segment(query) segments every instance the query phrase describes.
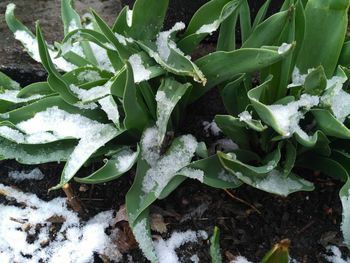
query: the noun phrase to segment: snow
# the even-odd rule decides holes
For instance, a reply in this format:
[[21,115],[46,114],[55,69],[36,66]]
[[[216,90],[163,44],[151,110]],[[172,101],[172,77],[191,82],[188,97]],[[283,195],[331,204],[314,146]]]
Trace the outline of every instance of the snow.
[[343,210],[343,218],[341,226],[341,228],[344,238],[345,241],[348,245],[350,242],[350,212],[349,214],[350,208],[350,189],[347,194],[347,196],[342,196],[341,199]]
[[114,81],[110,80],[103,85],[99,86],[98,86],[88,89],[83,89],[73,84],[69,85],[70,90],[78,97],[81,101],[86,102],[92,101],[103,97],[110,94],[110,89]]
[[186,167],[182,169],[177,173],[192,179],[196,179],[203,183],[204,179],[204,172],[202,170],[196,169]]
[[68,32],[74,31],[75,30],[79,28],[75,20],[73,19],[72,19],[69,24],[68,27]]
[[193,254],[195,255],[191,256],[190,260],[195,263],[199,263],[199,261],[200,263],[199,258],[197,254]]
[[237,256],[234,260],[230,261],[230,263],[252,263],[252,262],[247,260],[245,257],[241,256]]
[[129,57],[129,62],[131,65],[133,71],[134,81],[135,83],[139,83],[146,80],[150,79],[151,73],[151,71],[146,69],[144,65],[140,55],[136,54],[133,55]]
[[148,230],[147,223],[147,218],[144,218],[138,222],[133,228],[133,231],[135,238],[137,241],[141,250],[142,250],[145,255],[146,258],[153,262],[156,261],[155,248],[154,250],[153,242],[151,237],[147,235]]
[[[296,180],[291,179],[290,177],[285,175],[277,170],[273,170],[268,173],[264,179],[256,179],[255,187],[264,191],[271,193],[277,194],[283,196],[287,196],[291,191],[302,190],[304,186],[312,186],[312,183],[309,182],[302,179]],[[240,176],[237,175],[238,179]]]
[[220,25],[220,22],[217,20],[216,20],[210,24],[206,24],[201,26],[195,33],[196,34],[201,34],[203,33],[212,34],[212,32],[216,31]]
[[233,151],[239,149],[238,145],[232,141],[233,140],[227,138],[223,138],[218,140],[213,144],[210,146],[211,150],[213,150],[218,149],[218,150],[227,152]]
[[[20,207],[0,204],[0,230],[1,234],[0,245],[0,258],[1,262],[47,262],[88,263],[93,261],[94,253],[104,255],[110,259],[117,260],[122,257],[113,241],[113,237],[106,234],[105,230],[113,224],[113,211],[102,212],[86,222],[81,222],[75,213],[67,209],[66,200],[63,198],[57,198],[47,202],[40,200],[36,195],[21,192],[10,187],[0,184],[0,193],[8,198],[22,204]],[[62,226],[56,236],[52,236],[50,233],[53,226],[52,219],[62,219]],[[24,254],[30,256],[25,258]]]
[[107,114],[108,119],[119,126],[119,117],[120,117],[117,104],[115,102],[112,96],[108,96],[106,97],[101,99],[97,102],[101,105],[102,110]]
[[283,43],[278,49],[278,54],[283,54],[290,50],[292,48],[292,44]]
[[182,22],[177,22],[170,30],[161,32],[158,35],[156,42],[157,47],[157,51],[159,54],[160,58],[166,62],[167,62],[170,55],[170,51],[169,44],[173,44],[176,46],[170,39],[170,35],[175,32],[178,31],[182,30],[185,28],[185,24]]
[[225,171],[227,170],[221,170],[219,174],[218,175],[218,179],[222,179],[221,180],[226,182],[233,183],[238,181],[235,177],[227,172]]
[[20,182],[26,180],[42,180],[44,177],[44,175],[39,168],[36,168],[30,171],[10,171],[8,174],[9,178],[10,178],[16,181],[16,182]]
[[132,26],[133,12],[133,10],[128,10],[127,13],[127,24],[130,28]]
[[180,262],[175,250],[185,244],[191,242],[198,242],[199,239],[203,239],[205,240],[209,237],[205,231],[200,231],[196,232],[194,231],[188,230],[185,232],[173,232],[171,236],[168,240],[164,240],[161,238],[153,243],[154,244],[159,263],[178,263]]
[[277,104],[268,106],[272,114],[284,137],[289,137],[296,133],[297,133],[303,137],[309,137],[304,131],[302,131],[299,125],[299,121],[304,117],[303,113],[298,110],[301,108],[307,110],[319,104],[319,96],[312,96],[307,94],[303,94],[298,101],[291,102],[286,105]]
[[245,122],[251,121],[252,120],[252,116],[251,113],[248,112],[248,111],[244,111],[238,115],[240,121]]
[[30,164],[36,164],[50,162],[58,162],[62,161],[67,160],[73,149],[66,147],[66,149],[53,151],[50,146],[42,147],[33,153],[31,152],[27,152],[25,148],[20,145],[11,142],[5,139],[0,137],[0,158],[14,159],[21,163]]
[[130,167],[134,162],[137,157],[138,153],[137,152],[133,152],[130,150],[125,150],[122,154],[117,157],[117,161],[116,166],[119,172],[120,171],[125,171],[129,169]]
[[321,103],[324,105],[330,106],[332,111],[334,115],[339,121],[344,122],[346,118],[350,113],[350,109],[349,105],[350,99],[350,94],[343,90],[343,85],[348,79],[344,77],[335,76],[327,81],[327,85],[326,90],[324,94],[321,98]]
[[146,161],[150,166],[155,166],[155,165],[160,157],[160,153],[159,152],[157,136],[158,136],[158,132],[156,128],[155,127],[151,127],[151,128],[146,129],[144,133],[141,142],[142,140],[142,159]]
[[[94,152],[99,148],[112,139],[118,134],[117,130],[111,125],[107,124],[103,124],[85,117],[78,114],[71,114],[56,107],[52,107],[40,112],[36,113],[33,118],[27,120],[19,123],[15,126],[29,136],[34,136],[36,140],[35,142],[47,142],[47,136],[48,132],[51,132],[53,137],[57,140],[68,138],[73,138],[80,139],[78,144],[72,153],[67,162],[63,172],[64,179],[68,181]],[[46,135],[41,138],[42,134]]]
[[28,102],[42,98],[42,97],[45,97],[41,95],[34,95],[24,98],[18,98],[17,95],[19,94],[20,90],[7,90],[7,89],[2,92],[0,90],[0,100],[8,101],[14,103],[21,103]]
[[[157,131],[151,128],[146,131],[142,143],[142,158],[147,161],[151,168],[147,171],[142,184],[142,190],[146,193],[153,192],[158,198],[164,188],[175,175],[191,161],[195,153],[198,143],[192,135],[185,135],[180,137],[178,144],[171,148],[171,152],[161,157],[160,157],[155,147],[157,144]],[[195,173],[197,177],[199,173]]]
[[218,135],[222,132],[221,130],[217,125],[214,120],[211,122],[205,121],[201,124],[204,126],[204,130],[206,137],[207,137],[211,136],[209,134],[209,130],[211,134],[215,136],[220,136]]
[[109,58],[106,50],[98,45],[92,42],[89,42],[90,46],[95,57],[99,65],[99,67],[105,70],[110,72],[115,73],[115,70],[112,65]]
[[[37,39],[33,37],[27,32],[23,30],[16,30],[14,34],[15,38],[21,42],[24,46],[28,53],[30,53],[33,59],[41,63],[41,59],[39,54],[38,43]],[[60,57],[56,58],[57,56],[57,52],[50,49],[48,49],[48,51],[53,62],[56,66],[58,68],[62,70],[67,72],[77,68],[76,66],[66,61],[64,58]]]
[[128,44],[126,43],[132,43],[135,41],[131,38],[127,38],[120,34],[116,33],[115,32],[115,37],[116,37],[119,43],[125,46]]
[[333,255],[330,256],[326,255],[325,254],[325,258],[328,262],[335,263],[350,263],[350,257],[346,258],[348,259],[343,259],[342,256],[342,254],[339,248],[335,246],[331,246],[327,247],[328,252],[332,253]]
[[84,71],[79,73],[77,76],[78,81],[83,82],[91,82],[96,81],[101,79],[100,73],[98,71],[90,70],[86,70]]

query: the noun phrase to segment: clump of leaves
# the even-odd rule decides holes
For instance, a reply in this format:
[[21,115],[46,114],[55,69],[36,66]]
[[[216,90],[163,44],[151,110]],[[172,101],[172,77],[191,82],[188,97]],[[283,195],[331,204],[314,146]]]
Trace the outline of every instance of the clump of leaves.
[[[168,140],[167,132],[175,129],[181,119],[187,104],[194,101],[215,86],[230,83],[237,79],[237,74],[250,73],[264,69],[280,61],[291,53],[293,45],[276,47],[257,45],[235,50],[234,26],[239,15],[241,20],[242,34],[245,38],[251,30],[243,15],[247,13],[245,0],[212,0],[198,10],[187,27],[181,21],[168,30],[161,31],[168,4],[168,0],[137,0],[131,11],[127,6],[120,12],[113,26],[108,26],[95,12],[81,20],[74,9],[72,0],[61,0],[65,36],[62,42],[51,45],[46,42],[38,23],[35,35],[14,17],[14,4],[8,5],[5,18],[10,28],[32,58],[42,63],[48,74],[47,81],[32,84],[23,88],[3,74],[0,75],[1,92],[0,97],[0,155],[2,160],[13,159],[25,164],[34,164],[58,161],[66,162],[59,181],[52,189],[60,188],[71,180],[82,166],[94,161],[103,159],[105,164],[89,176],[82,178],[75,177],[76,181],[86,183],[102,183],[118,178],[137,164],[136,179],[125,199],[130,225],[147,258],[153,262],[158,262],[153,248],[148,219],[149,207],[155,200],[165,198],[187,178],[197,179],[210,186],[222,188],[236,188],[243,182],[227,174],[221,165],[217,155],[208,157],[205,144],[197,141],[192,135],[184,135]],[[193,61],[189,55],[205,37],[221,26],[217,51]],[[237,151],[236,156],[248,159],[253,157],[245,151]],[[291,12],[286,11],[284,15],[286,22]],[[261,43],[274,44],[264,39]],[[256,32],[260,23],[258,18]]]
[[[285,196],[297,191],[310,191],[314,189],[314,184],[298,176],[295,168],[307,168],[324,173],[345,182],[339,193],[343,207],[343,218],[341,227],[346,244],[350,247],[350,218],[349,141],[350,137],[348,117],[350,113],[349,103],[350,97],[348,91],[349,65],[347,28],[349,1],[336,0],[322,1],[313,0],[305,1],[285,1],[280,11],[259,24],[248,33],[242,44],[243,47],[253,47],[262,43],[281,45],[280,49],[289,46],[285,43],[295,43],[295,49],[284,59],[258,72],[260,83],[255,87],[251,86],[252,74],[243,74],[221,88],[222,95],[227,111],[231,114],[216,116],[215,121],[224,133],[239,145],[241,151],[246,151],[243,156],[235,154],[218,152],[218,157],[226,171],[242,182],[267,192]],[[261,14],[269,1],[258,13]],[[275,27],[283,29],[275,32]]]

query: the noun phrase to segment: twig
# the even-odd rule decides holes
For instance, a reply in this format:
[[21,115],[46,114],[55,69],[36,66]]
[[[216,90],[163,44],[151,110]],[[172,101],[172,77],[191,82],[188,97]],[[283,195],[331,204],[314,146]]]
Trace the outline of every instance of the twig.
[[63,190],[67,197],[67,202],[72,209],[76,212],[82,217],[85,217],[86,215],[85,211],[78,197],[74,194],[73,190],[69,184],[68,183],[63,186]]
[[298,234],[301,234],[303,232],[315,223],[314,221],[310,221],[310,222],[303,227],[303,228],[298,231]]
[[261,215],[261,213],[256,207],[242,199],[239,198],[232,194],[229,190],[225,189],[223,189],[231,198],[244,204],[250,207],[251,208],[259,214]]

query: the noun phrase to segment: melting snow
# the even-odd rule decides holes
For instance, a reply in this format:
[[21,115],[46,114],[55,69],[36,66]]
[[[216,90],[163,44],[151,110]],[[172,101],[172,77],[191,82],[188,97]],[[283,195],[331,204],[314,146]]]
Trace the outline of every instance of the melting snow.
[[277,123],[283,134],[282,135],[286,137],[292,136],[296,131],[300,136],[305,137],[309,136],[301,129],[299,125],[299,121],[304,117],[303,113],[299,111],[300,108],[304,108],[308,110],[312,107],[319,105],[319,97],[306,94],[303,94],[300,98],[300,100],[291,102],[286,105],[282,105],[278,104],[274,105],[269,105],[268,107],[271,111]]
[[112,96],[108,96],[98,101],[101,106],[102,110],[107,114],[108,119],[112,121],[114,123],[119,125],[119,112],[118,107],[114,100]]
[[202,25],[195,33],[196,34],[201,34],[203,33],[212,34],[212,32],[216,31],[220,25],[220,22],[217,20],[216,19],[213,23],[209,24]]
[[248,111],[244,111],[238,115],[240,121],[245,122],[250,121],[252,120],[252,116],[251,113],[248,112]]
[[96,81],[101,79],[100,73],[96,71],[92,70],[86,70],[82,72],[81,72],[77,75],[77,79],[81,82],[89,82]]
[[200,231],[196,232],[194,231],[188,230],[185,232],[176,232],[172,233],[171,237],[167,240],[160,239],[154,242],[155,247],[157,256],[160,263],[178,263],[180,262],[175,250],[176,249],[185,244],[191,242],[198,242],[198,239],[204,239],[204,240],[208,239],[208,234],[204,231]]
[[278,49],[278,54],[283,54],[290,50],[292,48],[292,44],[283,43]]
[[[179,138],[180,143],[177,146],[173,147],[170,153],[161,157],[155,155],[153,150],[154,144],[152,143],[157,142],[157,137],[154,138],[146,138],[150,135],[155,135],[157,136],[157,132],[153,134],[153,129],[147,132],[142,143],[143,155],[141,157],[147,161],[150,160],[149,164],[151,167],[147,172],[145,176],[143,181],[142,190],[146,193],[153,191],[157,198],[161,193],[164,188],[175,175],[190,162],[194,155],[198,144],[195,138],[191,135],[186,135]],[[195,174],[198,176],[198,173]]]
[[125,150],[122,154],[117,157],[117,162],[116,166],[119,172],[120,171],[126,171],[133,163],[137,157],[138,152],[134,152],[130,150]]
[[347,194],[349,195],[345,196],[342,196],[341,199],[342,204],[343,208],[343,218],[341,227],[345,242],[348,244],[350,243],[350,202],[350,189]]
[[133,72],[134,77],[134,81],[135,83],[139,83],[141,82],[149,79],[151,75],[151,71],[146,69],[144,65],[140,55],[136,54],[133,55],[129,57],[129,61],[131,65]]
[[10,178],[16,181],[16,182],[20,182],[26,180],[42,180],[44,177],[44,175],[39,168],[36,168],[30,171],[10,171],[8,174],[9,178]]
[[133,12],[133,10],[128,10],[127,13],[127,24],[130,28],[132,26]]
[[217,125],[214,120],[211,122],[204,121],[202,124],[204,127],[204,131],[206,135],[206,137],[207,137],[211,136],[209,134],[209,130],[211,134],[215,136],[220,136],[218,135],[222,132],[221,130]]
[[170,49],[169,44],[173,46],[175,48],[176,46],[174,42],[170,40],[170,38],[171,34],[177,31],[183,30],[185,28],[185,24],[182,22],[177,22],[170,30],[162,32],[160,32],[156,40],[157,50],[161,59],[167,62],[170,55],[171,50]]
[[[113,224],[113,211],[109,211],[103,212],[86,222],[81,222],[75,213],[67,209],[65,198],[57,198],[47,202],[41,200],[33,194],[24,193],[0,184],[0,192],[9,199],[14,200],[18,203],[26,204],[19,207],[0,204],[0,230],[1,234],[0,245],[0,262],[48,262],[57,263],[61,262],[74,263],[88,263],[93,261],[94,253],[98,253],[105,256],[111,260],[117,260],[122,257],[113,241],[113,237],[105,233],[106,229]],[[55,218],[63,223],[56,236],[50,234]]]
[[343,259],[342,256],[342,254],[339,248],[335,246],[331,246],[327,247],[328,252],[330,252],[334,255],[330,256],[325,255],[325,259],[329,262],[334,263],[350,263],[350,257],[346,258],[348,259]]

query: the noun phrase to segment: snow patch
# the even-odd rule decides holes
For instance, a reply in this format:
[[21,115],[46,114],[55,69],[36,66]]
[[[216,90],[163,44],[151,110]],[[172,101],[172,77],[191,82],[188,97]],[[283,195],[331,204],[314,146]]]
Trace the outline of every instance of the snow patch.
[[219,20],[216,20],[210,24],[206,24],[201,26],[195,33],[196,34],[203,34],[201,33],[211,34],[215,31],[217,30],[220,25],[220,24]]
[[178,263],[180,262],[175,250],[176,249],[185,244],[191,242],[198,242],[199,239],[203,239],[205,240],[209,237],[205,231],[200,231],[196,232],[194,231],[188,230],[185,232],[173,232],[171,236],[168,240],[164,240],[161,238],[153,243],[154,244],[157,256],[160,263]]
[[178,31],[182,30],[185,28],[185,24],[182,22],[177,22],[170,30],[161,32],[158,35],[156,42],[157,48],[157,52],[158,52],[161,59],[167,62],[170,55],[171,50],[170,49],[169,44],[176,48],[176,44],[172,41],[170,39],[171,34]]
[[155,196],[158,198],[164,188],[175,175],[191,161],[195,153],[198,143],[192,135],[185,135],[179,138],[179,144],[171,148],[171,152],[161,157],[158,154],[154,147],[156,142],[157,146],[157,130],[155,133],[152,127],[152,130],[148,129],[145,134],[142,143],[142,150],[143,148],[142,158],[146,160],[151,167],[147,172],[142,183],[142,189],[145,193],[154,192]]
[[147,70],[143,64],[143,62],[140,55],[136,54],[133,55],[129,57],[129,61],[131,65],[133,71],[134,81],[135,83],[139,83],[146,80],[150,79],[150,77],[152,72],[149,70]]
[[205,121],[201,124],[204,126],[204,130],[206,137],[210,137],[209,130],[211,134],[215,136],[220,136],[218,135],[222,132],[221,130],[217,125],[214,120],[211,122]]
[[325,254],[325,258],[328,262],[335,263],[350,263],[350,257],[346,258],[348,259],[343,259],[342,256],[342,254],[339,248],[335,246],[331,246],[327,247],[328,252],[332,253],[333,255],[330,256],[326,255]]
[[298,101],[291,102],[286,105],[277,104],[275,105],[269,105],[268,107],[272,113],[274,118],[282,133],[283,137],[291,137],[294,133],[298,133],[301,137],[305,138],[309,136],[301,129],[299,125],[299,121],[304,118],[304,114],[300,111],[300,107],[306,110],[308,110],[313,107],[318,105],[320,100],[318,96],[312,96],[307,94],[303,94]]
[[10,171],[8,174],[9,178],[10,178],[16,181],[16,182],[20,182],[26,180],[42,180],[44,177],[44,175],[39,168],[36,168],[30,171]]
[[[20,207],[14,206],[0,205],[0,230],[1,234],[0,245],[0,256],[1,262],[47,262],[88,263],[93,261],[94,253],[98,253],[105,256],[111,260],[117,260],[121,258],[121,255],[113,241],[113,237],[105,234],[105,230],[109,227],[113,225],[113,211],[102,212],[86,222],[81,222],[77,214],[67,209],[65,198],[57,198],[47,202],[41,200],[35,195],[18,191],[10,187],[0,184],[0,191],[9,199],[14,200],[18,203],[25,204]],[[60,230],[57,235],[52,237],[49,230],[54,226],[52,222],[55,218],[62,220],[63,223]],[[23,256],[25,255],[31,256],[30,258]],[[34,241],[31,237],[35,236]]]
[[278,49],[278,54],[283,54],[290,50],[292,48],[292,44],[283,43]]

